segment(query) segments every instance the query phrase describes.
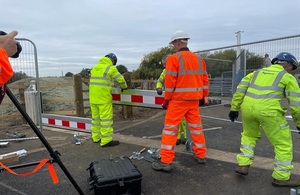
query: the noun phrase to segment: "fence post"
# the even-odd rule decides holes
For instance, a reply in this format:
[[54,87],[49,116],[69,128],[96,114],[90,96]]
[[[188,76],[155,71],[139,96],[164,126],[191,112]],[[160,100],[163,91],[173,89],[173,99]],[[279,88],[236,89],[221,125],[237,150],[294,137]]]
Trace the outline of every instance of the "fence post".
[[24,95],[25,105],[26,111],[34,123],[36,125],[40,125],[38,121],[38,114],[37,109],[38,111],[38,105],[37,107],[38,102],[37,97],[36,84],[35,80],[31,80],[33,81],[30,81],[30,85],[26,91],[25,90]]
[[73,76],[74,80],[74,88],[75,102],[76,116],[80,117],[84,117],[84,108],[83,99],[82,82],[82,78],[80,74],[76,74]]
[[[125,118],[132,118],[133,116],[132,110],[132,106],[122,106],[122,116]],[[131,78],[131,74],[127,72],[123,74],[123,76],[127,84],[129,90],[130,89],[132,88]]]
[[149,90],[151,90],[155,89],[155,82],[153,78],[153,76],[150,80],[149,86]]

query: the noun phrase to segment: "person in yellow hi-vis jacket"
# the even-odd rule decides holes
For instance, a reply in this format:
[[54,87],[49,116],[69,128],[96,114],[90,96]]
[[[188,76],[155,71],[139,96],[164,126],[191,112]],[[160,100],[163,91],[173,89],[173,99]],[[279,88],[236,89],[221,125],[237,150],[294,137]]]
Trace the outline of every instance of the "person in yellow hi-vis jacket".
[[113,128],[113,114],[112,97],[111,93],[114,81],[118,82],[122,90],[127,88],[126,82],[123,76],[119,72],[115,66],[117,62],[117,58],[115,54],[110,53],[103,57],[102,57],[96,65],[92,68],[90,74],[89,93],[89,97],[90,105],[92,116],[92,125],[91,129],[92,133],[92,138],[95,143],[100,142],[101,147],[115,146],[119,144],[119,141],[115,140],[112,140]]
[[[176,145],[183,144],[185,144],[187,140],[186,127],[186,119],[183,117],[179,125],[179,130],[177,138]],[[161,73],[159,78],[157,80],[156,86],[156,90],[158,95],[162,95],[163,91],[164,82],[165,76],[165,69],[163,69],[162,73]],[[165,67],[168,55],[162,59],[163,66]]]
[[293,187],[300,186],[300,182],[299,178],[291,177],[291,171],[293,168],[292,162],[293,158],[293,146],[290,128],[285,116],[287,109],[281,107],[281,100],[286,97],[291,110],[293,120],[299,131],[300,129],[300,90],[296,78],[290,72],[298,67],[299,63],[293,55],[287,52],[281,52],[271,61],[272,65],[255,71],[245,76],[240,82],[232,99],[229,115],[230,120],[234,122],[238,117],[240,108],[242,112],[242,119],[243,131],[241,134],[241,144],[240,149],[241,153],[237,155],[238,166],[234,171],[239,174],[244,175],[248,174],[250,166],[253,162],[256,143],[261,137],[261,133],[260,129],[261,127],[268,139],[273,146],[275,155],[274,162],[274,167],[272,175],[272,185],[278,187]]

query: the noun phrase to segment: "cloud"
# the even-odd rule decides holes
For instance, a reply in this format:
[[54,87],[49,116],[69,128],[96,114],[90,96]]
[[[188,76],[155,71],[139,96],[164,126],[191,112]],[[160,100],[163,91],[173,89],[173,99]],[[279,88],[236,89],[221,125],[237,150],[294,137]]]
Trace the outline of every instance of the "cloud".
[[249,1],[227,0],[196,1],[190,0],[183,1],[161,0],[144,1],[136,0],[105,0],[101,1],[93,0],[88,1],[74,0],[59,1],[55,0],[25,0],[3,0],[1,4],[2,10],[1,17],[2,29],[7,32],[15,29],[19,31],[18,37],[32,40],[37,45],[40,76],[61,75],[61,72],[79,72],[83,68],[91,67],[105,54],[112,52],[117,55],[119,63],[124,65],[130,70],[137,69],[145,55],[167,45],[173,32],[180,29],[185,30],[191,37],[189,45],[190,49],[195,51],[226,46],[236,44],[236,31],[242,31],[242,42],[249,42],[292,35],[298,34],[300,30],[297,14],[300,6],[300,0],[291,0],[287,3],[277,0],[267,0],[263,1],[255,0]]

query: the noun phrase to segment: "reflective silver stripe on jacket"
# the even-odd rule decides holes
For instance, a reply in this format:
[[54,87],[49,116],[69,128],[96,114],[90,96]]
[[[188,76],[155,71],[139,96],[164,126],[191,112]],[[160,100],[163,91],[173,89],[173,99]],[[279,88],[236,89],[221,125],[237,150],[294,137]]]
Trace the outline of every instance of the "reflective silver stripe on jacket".
[[94,79],[95,80],[104,80],[111,81],[111,79],[109,78],[97,76],[92,76],[91,75],[90,80]]
[[284,129],[288,127],[290,125],[287,123],[285,124],[280,126],[280,129]]
[[245,93],[246,93],[247,89],[245,88],[238,88],[237,87],[236,92]]
[[240,85],[244,85],[248,87],[249,86],[249,82],[243,81],[242,81],[238,84]]
[[88,84],[93,85],[104,86],[111,87],[112,85],[113,84],[101,83],[95,82],[91,82]]
[[[184,92],[199,91],[203,91],[203,90],[202,86],[201,88],[176,88],[175,91],[178,92]],[[174,91],[174,90],[170,88],[166,88],[165,91],[170,92]]]
[[283,97],[283,95],[277,94],[260,94],[262,95],[254,94],[252,93],[247,91],[246,96],[247,96],[257,99],[271,98],[275,98],[282,99]]
[[178,73],[177,73],[178,75],[191,74],[207,74],[207,72],[205,71],[203,71],[203,67],[201,58],[198,56],[199,70],[185,70],[184,63],[182,56],[180,53],[176,53],[175,55],[177,55],[179,59],[180,69]]
[[[167,70],[166,69],[166,74],[168,74],[174,76],[190,74],[198,74],[202,75],[203,74],[207,74],[207,71],[205,70],[203,70],[203,66],[202,61],[200,56],[196,56],[198,57],[199,66],[199,70],[185,70],[184,63],[182,56],[180,53],[176,53],[175,55],[177,55],[179,59],[179,62],[180,68],[179,72],[175,72]],[[203,91],[203,89],[208,89],[208,86],[202,86],[204,87],[192,88],[175,88],[177,89],[171,88],[165,88],[165,91],[168,92],[190,92]]]
[[256,70],[258,71],[255,71],[254,75],[250,83],[249,88],[252,88],[258,90],[271,90],[279,92],[281,92],[281,94],[255,94],[248,91],[246,92],[246,96],[248,96],[256,99],[271,98],[275,98],[282,99],[284,95],[284,90],[286,90],[282,87],[279,87],[278,85],[281,80],[286,72],[285,70],[282,71],[277,75],[275,80],[274,81],[271,86],[259,86],[255,84],[255,80],[256,80],[258,75],[261,70]]
[[[106,81],[113,82],[111,78],[107,77],[108,72],[110,68],[110,66],[107,66],[104,72],[102,77],[100,76],[92,76],[90,77],[90,81],[93,81],[88,84],[92,85],[105,86],[109,87],[113,86],[113,83],[110,84],[106,83],[100,83],[99,81]],[[98,82],[96,82],[91,80],[96,80],[96,81],[98,80]]]
[[164,83],[164,79],[160,77],[159,78],[157,82],[159,82]]
[[[300,93],[298,92],[287,92],[285,93],[286,97],[295,98],[300,97]],[[289,99],[289,105],[292,106],[300,106],[300,102],[292,100],[293,99]]]

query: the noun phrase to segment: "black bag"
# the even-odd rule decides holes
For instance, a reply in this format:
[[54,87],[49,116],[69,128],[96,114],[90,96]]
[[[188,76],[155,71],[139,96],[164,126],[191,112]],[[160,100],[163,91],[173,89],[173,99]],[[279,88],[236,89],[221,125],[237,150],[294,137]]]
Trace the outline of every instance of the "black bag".
[[96,195],[113,195],[122,194],[141,195],[141,185],[142,175],[140,172],[128,157],[115,157],[117,158],[104,159],[97,161],[92,162],[87,170],[89,170],[90,174],[90,178],[88,179],[90,187],[90,190],[94,189]]

